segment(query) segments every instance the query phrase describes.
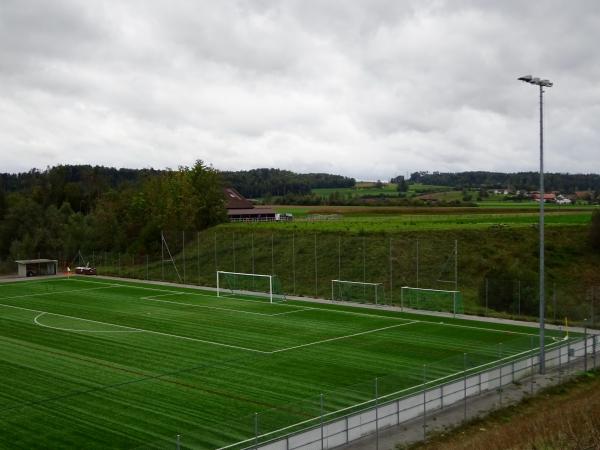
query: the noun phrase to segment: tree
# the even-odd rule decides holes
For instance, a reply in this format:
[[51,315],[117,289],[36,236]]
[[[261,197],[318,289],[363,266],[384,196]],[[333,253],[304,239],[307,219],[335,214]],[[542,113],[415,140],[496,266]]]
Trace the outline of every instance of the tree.
[[197,160],[195,164],[189,171],[189,178],[194,195],[192,199],[195,208],[194,215],[194,224],[198,231],[225,221],[227,217],[226,212],[222,180],[218,172],[213,168],[204,164],[203,160]]
[[6,195],[1,185],[0,186],[0,220],[2,220],[4,216],[6,208]]
[[406,192],[408,188],[406,181],[404,177],[405,176],[398,176],[394,178],[392,182],[395,182],[397,185],[397,192],[402,193]]
[[590,239],[590,243],[593,248],[600,252],[600,210],[593,211],[590,227],[590,233],[589,235]]

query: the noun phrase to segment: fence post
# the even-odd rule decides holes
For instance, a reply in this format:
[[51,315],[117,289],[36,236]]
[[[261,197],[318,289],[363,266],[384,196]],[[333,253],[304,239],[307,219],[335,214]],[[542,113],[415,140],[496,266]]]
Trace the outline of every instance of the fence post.
[[215,231],[214,236],[214,256],[215,274],[218,270],[218,266],[217,247],[217,234]]
[[483,315],[487,316],[488,314],[488,300],[489,284],[487,276],[485,279],[485,314]]
[[296,280],[295,259],[295,232],[293,232],[292,235],[292,262],[293,282],[293,292],[295,296],[296,294]]
[[503,366],[501,361],[502,357],[502,343],[498,343],[498,355],[500,363],[499,382],[499,402],[502,403],[503,385],[503,377],[502,370]]
[[390,306],[393,306],[393,269],[392,258],[393,260],[392,251],[392,238],[390,238],[389,241],[389,284],[390,294],[389,292],[390,298]]
[[587,372],[588,368],[588,361],[587,363],[588,355],[588,350],[587,352],[588,345],[587,326],[587,324],[584,328],[584,371]]
[[521,314],[521,282],[519,278],[518,283],[518,315],[520,318]]
[[186,267],[185,248],[185,231],[182,231],[182,247],[183,273],[183,284],[185,284],[186,276]]
[[416,286],[418,289],[419,285],[419,241],[420,240],[416,239]]
[[571,345],[570,341],[568,341],[567,346],[567,375],[570,374],[571,368],[570,369],[571,357]]
[[176,439],[176,449],[179,450],[180,450],[180,434],[177,434]]
[[317,235],[315,232],[314,237],[314,259],[315,279],[315,298],[319,297],[318,296],[318,275],[317,254]]
[[467,419],[467,353],[463,353],[463,385],[464,407],[464,421],[468,420]]
[[595,370],[596,368],[596,340],[597,336],[598,335],[594,334],[593,339],[592,346],[593,344],[592,352],[593,350],[593,366]]
[[426,382],[426,365],[423,365],[423,383],[422,387],[423,395],[423,426],[422,424],[423,430],[423,439],[425,442],[426,438],[426,390],[425,386]]
[[198,285],[202,284],[201,283],[201,279],[200,260],[200,234],[198,230],[197,233],[197,269]]
[[258,430],[259,426],[258,421],[258,412],[255,412],[254,417],[254,424],[255,442],[255,449],[259,448],[258,447]]
[[378,413],[378,401],[379,397],[378,386],[378,378],[376,377],[374,382],[375,386],[375,417],[376,439],[376,450],[380,449],[379,448],[379,435],[378,420],[379,422]]
[[555,282],[553,282],[553,320],[556,321],[557,312],[556,295],[556,289]]
[[342,234],[338,235],[338,279],[340,280],[342,279],[341,272],[341,235]]
[[324,423],[323,425],[324,417],[324,410],[323,395],[321,392],[320,397],[320,434],[321,450],[323,450],[324,446]]
[[233,272],[236,272],[236,257],[235,238],[235,232],[232,232],[232,256]]
[[149,278],[149,264],[148,255],[146,255],[146,280],[150,279]]
[[559,383],[561,382],[562,378],[562,346],[558,346],[559,356],[559,371],[558,369],[559,377]]
[[530,392],[533,396],[534,390],[534,351],[533,353],[534,345],[534,337],[533,334],[530,338],[531,342],[530,344],[531,350],[530,357],[531,365],[530,363],[531,371],[531,375]]
[[597,287],[593,286],[591,288],[591,323],[592,327],[594,327],[595,321],[595,296],[596,288]]

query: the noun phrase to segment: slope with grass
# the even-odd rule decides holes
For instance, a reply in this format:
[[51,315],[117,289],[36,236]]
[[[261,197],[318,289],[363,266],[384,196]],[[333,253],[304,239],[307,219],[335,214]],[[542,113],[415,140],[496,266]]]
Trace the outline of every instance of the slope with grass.
[[478,450],[484,448],[488,450],[521,449],[559,449],[564,450],[595,449],[600,448],[600,374],[596,371],[581,376],[567,384],[547,389],[535,397],[523,401],[519,404],[494,412],[485,418],[476,420],[447,434],[430,437],[428,442],[409,446],[409,450]]

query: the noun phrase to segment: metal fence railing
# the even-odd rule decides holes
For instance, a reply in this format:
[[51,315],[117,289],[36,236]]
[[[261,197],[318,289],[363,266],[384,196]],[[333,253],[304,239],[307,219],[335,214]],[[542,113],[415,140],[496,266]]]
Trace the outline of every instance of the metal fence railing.
[[[435,366],[423,366],[422,383],[412,388],[390,393],[385,378],[377,378],[372,381],[372,397],[359,404],[336,411],[328,410],[327,405],[332,401],[322,395],[312,403],[313,409],[318,412],[313,419],[305,419],[298,430],[293,426],[265,432],[261,425],[265,418],[260,413],[249,418],[249,428],[255,434],[241,441],[220,447],[222,449],[238,449],[253,448],[275,450],[293,450],[303,448],[331,448],[349,443],[370,434],[376,436],[380,431],[416,420],[422,422],[423,438],[427,437],[428,423],[433,422],[433,415],[450,407],[462,407],[464,419],[468,416],[469,402],[479,396],[494,394],[498,396],[498,402],[502,404],[502,397],[507,386],[518,382],[533,395],[535,391],[535,376],[539,368],[539,355],[534,351],[521,356],[506,356],[495,363],[476,366],[467,353],[463,357],[463,369],[440,378],[428,377],[427,372],[436,373]],[[575,373],[574,365],[585,371],[597,368],[597,357],[600,340],[599,335],[591,335],[559,342],[547,350],[545,356],[546,370],[556,372],[556,381],[560,383]]]

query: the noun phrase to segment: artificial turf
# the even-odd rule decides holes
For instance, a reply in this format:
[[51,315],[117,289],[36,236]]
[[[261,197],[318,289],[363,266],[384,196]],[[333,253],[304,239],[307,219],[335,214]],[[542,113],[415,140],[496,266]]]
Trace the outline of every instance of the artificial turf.
[[[255,438],[256,430],[263,440],[294,429],[294,424],[308,425],[323,412],[332,418],[337,411],[374,400],[375,382],[379,398],[389,399],[463,370],[465,358],[470,369],[533,350],[536,331],[530,328],[345,306],[292,301],[271,304],[261,297],[238,296],[217,298],[212,291],[94,278],[75,277],[0,284],[0,448],[174,448],[178,433],[182,448],[218,448]],[[548,345],[558,337],[558,333],[548,332]]]

